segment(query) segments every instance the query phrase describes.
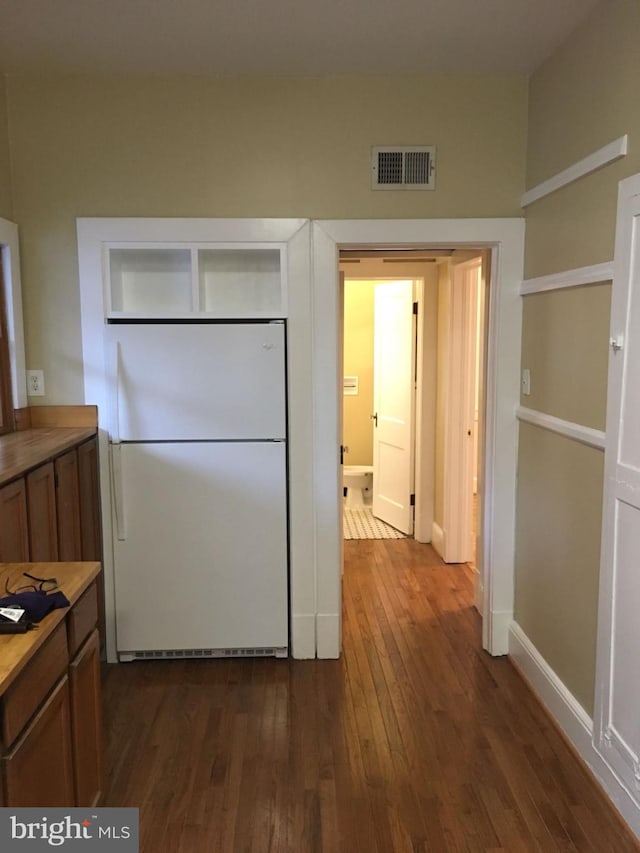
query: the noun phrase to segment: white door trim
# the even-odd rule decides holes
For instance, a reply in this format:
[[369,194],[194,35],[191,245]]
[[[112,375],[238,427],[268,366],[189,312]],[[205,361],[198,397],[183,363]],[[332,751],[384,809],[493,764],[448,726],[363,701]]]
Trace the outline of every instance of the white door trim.
[[18,225],[8,220],[0,218],[0,260],[2,268],[6,313],[13,401],[14,409],[22,408],[28,406],[26,381],[24,337],[19,248]]
[[[444,468],[442,529],[443,533],[443,548],[439,553],[447,563],[467,563],[472,557],[471,531],[472,527],[472,486],[471,475],[473,451],[473,439],[469,430],[473,429],[473,410],[475,406],[475,361],[477,325],[477,291],[467,284],[467,274],[470,270],[480,272],[482,268],[482,258],[478,257],[451,267],[448,323],[449,327],[446,344],[447,376],[444,397]],[[476,310],[472,312],[472,304],[476,304]]]
[[107,371],[103,341],[106,304],[103,282],[102,244],[117,242],[155,242],[286,243],[288,267],[287,334],[289,501],[289,564],[290,580],[291,654],[297,658],[315,658],[317,624],[314,507],[313,449],[314,443],[314,400],[309,379],[313,368],[310,278],[310,228],[307,220],[297,219],[83,218],[77,221],[83,350],[85,402],[98,405],[102,512],[103,526],[107,660],[116,661],[115,607],[112,536],[112,507],[108,436],[105,427],[109,406]]
[[[629,587],[629,577],[635,578],[635,558],[625,552],[624,533],[637,532],[638,522],[626,527],[620,521],[621,508],[626,504],[637,512],[638,500],[637,470],[634,461],[627,461],[623,428],[628,389],[635,381],[628,358],[637,350],[638,342],[631,339],[632,313],[632,298],[637,298],[637,282],[632,292],[632,281],[638,277],[638,227],[640,223],[640,173],[619,182],[611,310],[609,366],[605,447],[603,511],[599,585],[599,604],[596,661],[596,690],[594,716],[594,747],[615,774],[622,788],[630,794],[638,810],[640,806],[640,738],[628,736],[629,726],[623,736],[617,724],[622,710],[630,704],[624,690],[630,674],[620,659],[636,650],[640,636],[634,614],[630,616],[624,605],[631,599],[635,606],[635,597]],[[635,830],[639,824],[636,815]]]
[[338,373],[338,250],[382,246],[400,248],[472,247],[492,249],[488,328],[485,454],[483,493],[483,563],[485,567],[483,646],[495,656],[508,653],[508,630],[513,616],[515,500],[517,433],[515,409],[519,401],[519,381],[522,307],[519,289],[523,276],[524,219],[390,220],[322,220],[312,222],[313,382],[315,432],[314,454],[318,633],[317,638],[317,657],[338,657],[340,650],[341,616],[339,490],[339,397],[342,389]]

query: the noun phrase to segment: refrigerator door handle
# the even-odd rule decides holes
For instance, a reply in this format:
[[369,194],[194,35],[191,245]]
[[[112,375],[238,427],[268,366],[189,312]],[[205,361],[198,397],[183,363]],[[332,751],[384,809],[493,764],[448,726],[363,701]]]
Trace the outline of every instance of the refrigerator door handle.
[[122,478],[122,464],[121,451],[122,449],[120,444],[114,444],[111,448],[112,470],[112,482],[116,531],[118,540],[122,541],[126,541],[126,529],[124,513],[124,500]]

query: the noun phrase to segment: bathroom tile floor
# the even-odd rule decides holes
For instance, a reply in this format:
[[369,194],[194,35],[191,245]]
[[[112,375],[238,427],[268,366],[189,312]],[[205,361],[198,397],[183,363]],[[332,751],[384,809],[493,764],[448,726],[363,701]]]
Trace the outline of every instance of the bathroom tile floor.
[[371,507],[353,508],[343,506],[343,513],[344,522],[343,529],[345,539],[401,539],[406,538],[404,534],[373,516]]

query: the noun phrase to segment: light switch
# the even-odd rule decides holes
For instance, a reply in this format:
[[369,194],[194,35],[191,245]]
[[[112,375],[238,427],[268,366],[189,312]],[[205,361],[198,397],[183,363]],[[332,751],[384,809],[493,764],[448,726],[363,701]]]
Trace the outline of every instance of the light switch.
[[359,376],[344,376],[343,381],[343,394],[346,396],[352,396],[358,395],[359,391]]
[[530,369],[526,368],[522,370],[521,388],[523,396],[529,396],[531,392],[531,388]]

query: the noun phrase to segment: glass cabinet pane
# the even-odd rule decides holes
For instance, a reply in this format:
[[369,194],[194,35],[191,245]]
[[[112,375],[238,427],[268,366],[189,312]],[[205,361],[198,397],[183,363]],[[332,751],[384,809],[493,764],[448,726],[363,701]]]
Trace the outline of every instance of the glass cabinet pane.
[[111,301],[112,312],[150,314],[165,314],[192,312],[191,253],[189,249],[119,249],[109,250]]
[[281,285],[280,249],[202,249],[198,251],[200,311],[228,317],[269,317],[278,318],[283,316]]

